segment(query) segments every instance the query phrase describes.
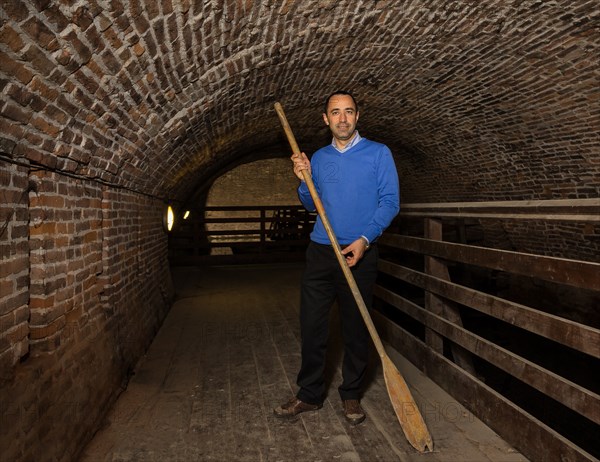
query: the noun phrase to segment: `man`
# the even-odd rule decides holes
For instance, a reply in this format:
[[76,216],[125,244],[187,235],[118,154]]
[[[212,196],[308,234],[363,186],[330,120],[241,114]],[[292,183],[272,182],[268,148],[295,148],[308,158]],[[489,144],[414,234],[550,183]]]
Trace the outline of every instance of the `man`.
[[[375,242],[399,212],[399,184],[397,172],[391,152],[385,145],[362,138],[356,129],[359,113],[355,98],[347,91],[336,91],[325,100],[323,119],[333,135],[332,143],[318,150],[310,161],[304,153],[292,156],[294,174],[302,181],[297,192],[306,209],[314,212],[315,206],[302,175],[302,169],[310,172],[330,223],[368,308],[372,306],[372,291],[376,279],[378,251]],[[319,216],[311,234],[311,241],[306,253],[306,268],[302,280],[300,318],[302,345],[302,363],[297,379],[298,393],[287,402],[273,410],[277,417],[291,417],[303,412],[321,409],[326,393],[324,375],[329,313],[336,296],[339,305],[344,348],[342,371],[343,381],[338,390],[343,403],[345,417],[354,426],[366,418],[360,403],[361,393],[369,355],[369,334],[343,273],[323,224]]]

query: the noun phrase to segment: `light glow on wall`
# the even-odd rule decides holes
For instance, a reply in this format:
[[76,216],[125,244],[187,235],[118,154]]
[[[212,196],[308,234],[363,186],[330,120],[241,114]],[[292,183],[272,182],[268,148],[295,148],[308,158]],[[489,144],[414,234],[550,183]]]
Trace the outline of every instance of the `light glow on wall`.
[[169,205],[166,212],[166,227],[167,231],[171,231],[173,227],[175,219],[173,208]]

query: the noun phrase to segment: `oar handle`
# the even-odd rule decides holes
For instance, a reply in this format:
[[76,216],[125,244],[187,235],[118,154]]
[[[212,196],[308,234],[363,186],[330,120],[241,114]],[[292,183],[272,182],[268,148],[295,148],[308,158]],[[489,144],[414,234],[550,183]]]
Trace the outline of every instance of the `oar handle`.
[[[387,355],[380,338],[376,330],[363,298],[357,285],[332,228],[328,219],[324,208],[308,170],[302,170],[303,177],[328,236],[334,249],[336,256],[344,274],[354,298],[379,355],[382,358]],[[300,154],[300,150],[284,112],[282,105],[278,101],[274,105],[290,145],[294,154]]]

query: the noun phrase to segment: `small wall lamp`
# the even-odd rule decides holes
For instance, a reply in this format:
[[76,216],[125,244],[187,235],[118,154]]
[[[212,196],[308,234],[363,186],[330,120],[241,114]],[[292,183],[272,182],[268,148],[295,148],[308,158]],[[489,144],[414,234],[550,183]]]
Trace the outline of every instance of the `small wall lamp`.
[[172,229],[174,225],[175,219],[175,214],[173,209],[171,205],[168,205],[168,206],[163,216],[163,228],[164,228],[166,232],[170,232]]

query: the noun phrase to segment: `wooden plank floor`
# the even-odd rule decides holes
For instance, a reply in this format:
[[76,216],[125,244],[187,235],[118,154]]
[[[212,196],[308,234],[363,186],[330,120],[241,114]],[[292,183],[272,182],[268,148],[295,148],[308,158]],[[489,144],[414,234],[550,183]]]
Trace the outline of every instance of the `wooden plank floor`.
[[526,460],[413,366],[392,350],[387,351],[409,384],[434,439],[435,452],[420,455],[407,443],[390,404],[377,356],[373,358],[368,387],[362,402],[367,414],[367,421],[353,428],[344,421],[337,389],[340,379],[341,350],[336,309],[332,313],[332,331],[328,361],[329,395],[321,411],[304,414],[290,421],[274,418],[272,408],[288,399],[296,391],[295,380],[300,360],[298,313],[300,266],[295,264],[216,267],[203,269],[173,268],[177,300],[145,357],[139,363],[127,389],[109,412],[105,424],[84,451],[81,461],[253,461],[343,461],[407,461],[518,462]]

